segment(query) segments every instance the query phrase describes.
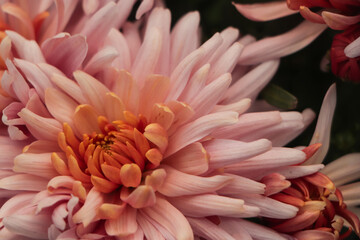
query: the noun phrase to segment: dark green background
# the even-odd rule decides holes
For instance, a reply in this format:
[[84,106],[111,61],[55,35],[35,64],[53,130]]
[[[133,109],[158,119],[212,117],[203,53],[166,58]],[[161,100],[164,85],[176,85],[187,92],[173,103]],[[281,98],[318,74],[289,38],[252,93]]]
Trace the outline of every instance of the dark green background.
[[[337,104],[331,134],[331,142],[330,149],[326,158],[325,162],[329,162],[343,155],[353,152],[360,152],[360,84],[355,84],[343,81],[334,76],[331,72],[325,73],[320,70],[319,65],[322,58],[330,48],[333,36],[337,33],[332,30],[326,30],[323,34],[311,44],[299,52],[283,58],[281,61],[280,67],[276,75],[271,82],[276,84],[294,95],[298,98],[298,104],[295,110],[301,111],[307,108],[312,108],[318,114],[324,96],[328,88],[332,83],[336,82],[337,86]],[[303,20],[299,14],[277,20],[266,22],[253,22],[245,18],[239,14],[229,0],[191,0],[173,1],[167,0],[166,4],[170,9],[172,13],[173,23],[183,15],[189,11],[196,10],[200,12],[201,18],[201,25],[203,33],[203,40],[207,39],[215,33],[220,31],[229,26],[235,27],[239,29],[241,34],[250,34],[259,39],[268,36],[272,36],[283,33],[297,25]],[[289,144],[289,146],[307,145],[310,141],[314,130],[316,121],[314,121],[312,125],[301,135]],[[261,2],[261,0],[253,1],[237,0],[238,3],[247,3]]]

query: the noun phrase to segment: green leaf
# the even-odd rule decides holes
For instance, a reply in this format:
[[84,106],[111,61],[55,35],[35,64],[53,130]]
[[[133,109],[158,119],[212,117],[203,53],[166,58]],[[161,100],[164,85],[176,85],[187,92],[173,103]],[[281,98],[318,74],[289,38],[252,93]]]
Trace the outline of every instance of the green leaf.
[[270,104],[281,109],[286,110],[290,110],[296,108],[298,101],[296,97],[290,93],[279,86],[274,84],[270,84],[261,92],[261,96]]

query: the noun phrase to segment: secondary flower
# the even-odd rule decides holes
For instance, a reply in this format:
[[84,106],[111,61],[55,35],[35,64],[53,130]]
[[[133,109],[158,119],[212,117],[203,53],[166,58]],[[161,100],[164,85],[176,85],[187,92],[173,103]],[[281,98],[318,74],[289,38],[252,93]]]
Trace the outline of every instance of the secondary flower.
[[[360,233],[360,224],[359,217],[355,214],[357,210],[353,209],[359,203],[360,197],[358,189],[359,187],[359,182],[349,183],[359,179],[360,170],[358,166],[360,160],[358,152],[343,157],[329,164],[320,172],[298,178],[290,179],[291,186],[285,188],[279,192],[270,195],[272,198],[295,206],[299,208],[297,215],[293,218],[285,220],[271,219],[265,219],[266,224],[279,232],[291,234],[298,239],[344,239],[351,233],[352,229],[359,235]],[[331,121],[334,111],[336,99],[334,85],[329,90],[323,104],[319,117],[317,126],[312,141],[313,144],[303,150],[309,155],[303,165],[318,164],[322,162],[328,148],[331,125]],[[348,231],[340,235],[343,228],[345,218],[350,225]],[[350,206],[352,211],[346,208]],[[351,183],[347,185],[343,184]]]
[[[8,68],[2,79],[3,90],[13,98],[4,111],[5,120],[14,119],[13,126],[20,126],[1,138],[1,195],[8,199],[0,209],[1,226],[0,237],[4,239],[19,239],[23,237],[35,239],[192,239],[196,236],[211,239],[230,238],[237,235],[285,239],[272,230],[252,231],[253,224],[239,218],[261,216],[282,219],[296,216],[297,208],[264,196],[266,185],[256,178],[250,179],[252,174],[262,173],[266,176],[273,173],[274,169],[287,169],[305,160],[306,154],[300,150],[281,147],[300,133],[313,118],[313,111],[295,112],[247,112],[251,102],[274,74],[278,66],[278,60],[267,61],[250,68],[236,65],[248,38],[239,38],[239,31],[230,27],[199,46],[198,12],[187,13],[170,31],[170,12],[162,8],[154,8],[143,25],[127,23],[122,32],[114,29],[109,31],[93,56],[78,70],[70,73],[47,61],[39,62],[29,56],[29,50],[20,46],[31,46],[30,52],[41,57],[53,49],[60,51],[63,42],[53,38],[40,50],[37,44],[16,35],[9,40],[19,56],[6,60]],[[317,172],[323,165],[319,164],[296,172],[297,177]],[[73,52],[65,50],[63,58],[72,70]],[[80,46],[88,42],[82,38]]]
[[[358,24],[360,20],[360,3],[357,1],[329,1],[327,0],[321,1],[302,0],[298,1],[288,0],[286,1],[276,1],[268,3],[248,4],[234,4],[237,10],[249,19],[256,21],[266,21],[275,19],[290,15],[299,12],[305,19],[309,21],[306,28],[308,32],[312,32],[319,24],[323,24],[335,30],[346,30],[341,34],[337,34],[334,38],[331,50],[331,65],[333,73],[343,79],[351,81],[358,82],[360,78],[359,43]],[[317,13],[313,12],[310,8],[319,8],[323,9]],[[308,41],[304,44],[299,46],[298,50],[310,43],[312,41]],[[301,28],[297,27],[293,32],[299,32]],[[301,35],[298,36],[300,40]]]

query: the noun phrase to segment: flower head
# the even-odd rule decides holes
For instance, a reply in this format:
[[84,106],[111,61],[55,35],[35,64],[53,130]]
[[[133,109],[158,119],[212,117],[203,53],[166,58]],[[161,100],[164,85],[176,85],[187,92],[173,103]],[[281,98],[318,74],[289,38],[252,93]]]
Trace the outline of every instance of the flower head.
[[[6,155],[2,158],[0,187],[7,199],[0,211],[3,226],[0,232],[1,239],[18,239],[24,236],[36,239],[120,239],[124,238],[191,239],[195,236],[216,239],[238,235],[259,236],[258,232],[250,230],[254,225],[240,218],[260,216],[282,219],[294,217],[298,209],[265,196],[265,185],[261,179],[272,174],[276,168],[291,172],[292,166],[306,160],[306,154],[300,150],[281,147],[299,134],[312,120],[313,112],[305,109],[304,113],[271,111],[255,112],[260,104],[255,100],[261,88],[274,76],[279,60],[269,60],[249,68],[236,65],[248,38],[239,36],[238,30],[229,27],[199,46],[199,16],[197,12],[188,13],[170,30],[170,10],[155,7],[145,20],[125,24],[121,31],[111,29],[104,36],[60,35],[46,40],[41,47],[31,41],[32,50],[40,56],[50,54],[51,48],[60,51],[65,45],[76,51],[86,48],[93,37],[103,37],[91,56],[81,58],[80,65],[74,64],[77,54],[67,51],[61,57],[67,61],[35,61],[21,45],[29,46],[30,41],[22,38],[10,38],[11,43],[15,45],[18,56],[6,60],[8,68],[3,77],[3,90],[12,97],[4,111],[4,123],[13,119],[9,135],[0,137],[1,149]],[[304,172],[297,172],[299,177],[317,172],[323,165],[313,165]],[[264,230],[260,233],[268,238],[285,239],[273,230]],[[247,112],[253,100],[253,112]]]

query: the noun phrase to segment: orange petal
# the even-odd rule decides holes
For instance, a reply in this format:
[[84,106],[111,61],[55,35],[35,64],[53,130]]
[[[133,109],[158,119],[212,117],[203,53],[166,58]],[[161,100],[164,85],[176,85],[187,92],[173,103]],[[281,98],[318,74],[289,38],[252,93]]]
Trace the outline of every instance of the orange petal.
[[153,149],[148,150],[145,155],[148,160],[156,167],[159,166],[161,161],[162,161],[163,157],[162,153],[156,148],[151,148]]
[[158,146],[161,152],[164,152],[166,148],[168,145],[168,139],[167,134],[164,128],[160,125],[156,123],[150,123],[145,129],[144,135],[146,138],[157,146]]
[[120,177],[122,182],[125,187],[136,187],[140,184],[142,175],[141,170],[139,166],[133,163],[131,164],[124,164],[120,170]]
[[84,173],[80,168],[78,164],[78,162],[75,158],[75,157],[71,155],[68,159],[68,163],[69,169],[71,173],[74,178],[81,181],[85,183],[90,183],[90,176]]
[[305,205],[304,201],[296,197],[285,194],[279,193],[274,195],[273,195],[270,197],[276,200],[280,201],[284,203],[290,204],[299,208]]
[[148,140],[145,138],[143,134],[142,134],[135,128],[133,132],[134,136],[135,144],[137,149],[138,149],[142,156],[145,156],[145,154],[150,148]]
[[105,164],[101,164],[101,167],[102,171],[107,179],[108,179],[112,182],[120,185],[121,184],[122,184],[120,176],[120,169],[116,167]]
[[166,171],[163,169],[157,169],[153,171],[152,172],[151,174],[146,176],[145,181],[145,185],[151,186],[155,191],[162,185],[166,177]]
[[128,148],[132,158],[134,161],[140,168],[142,170],[144,169],[145,165],[144,157],[140,154],[134,146],[128,142],[126,142],[127,148]]
[[105,193],[109,193],[113,191],[117,188],[119,187],[119,185],[109,181],[103,178],[102,178],[92,175],[91,177],[91,181],[95,188],[99,191]]
[[63,128],[67,143],[74,149],[78,149],[80,143],[76,136],[75,136],[73,131],[69,124],[65,123],[63,124]]
[[72,191],[74,196],[78,197],[81,201],[85,201],[86,199],[86,195],[87,195],[85,187],[84,187],[80,181],[74,181],[73,184]]
[[155,204],[156,202],[156,196],[154,191],[152,187],[150,186],[144,185],[140,185],[142,186],[139,186],[132,192],[130,194],[126,199],[122,199],[122,200],[130,205],[134,208],[142,208],[151,206]]
[[336,188],[334,184],[329,177],[319,172],[316,173],[308,176],[305,176],[304,178],[305,180],[311,183],[316,186],[322,187],[328,189],[331,193],[335,192]]
[[51,158],[52,164],[56,171],[61,175],[71,175],[66,163],[65,162],[64,160],[59,157],[57,153],[52,153]]
[[124,201],[121,205],[117,204],[105,203],[100,206],[97,213],[98,218],[103,219],[117,219],[121,215],[124,210],[126,206],[126,204]]
[[314,155],[317,151],[322,145],[321,143],[314,143],[316,144],[312,144],[301,150],[306,154],[306,159],[305,161]]

